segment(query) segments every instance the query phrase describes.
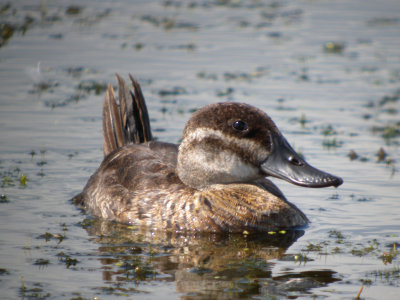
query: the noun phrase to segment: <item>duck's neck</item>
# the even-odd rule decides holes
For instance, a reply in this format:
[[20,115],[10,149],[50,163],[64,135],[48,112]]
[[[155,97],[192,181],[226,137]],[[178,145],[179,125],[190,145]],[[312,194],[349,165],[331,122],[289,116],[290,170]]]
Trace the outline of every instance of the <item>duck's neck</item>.
[[222,149],[218,147],[213,147],[209,145],[197,145],[182,143],[179,148],[176,171],[181,181],[188,186],[200,190],[202,190],[211,185],[216,184],[225,184],[243,182],[241,183],[250,182],[259,178],[260,176],[258,169],[251,165],[246,163],[238,156],[233,153],[228,149]]

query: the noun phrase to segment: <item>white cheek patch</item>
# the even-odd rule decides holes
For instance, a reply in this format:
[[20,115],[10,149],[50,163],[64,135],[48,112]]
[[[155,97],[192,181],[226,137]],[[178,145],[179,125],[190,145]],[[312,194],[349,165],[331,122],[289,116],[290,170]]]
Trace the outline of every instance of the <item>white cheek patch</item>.
[[[229,145],[233,145],[232,149],[238,147],[253,154],[259,153],[260,158],[256,157],[254,159],[261,161],[267,154],[261,145],[253,141],[227,136],[220,132],[206,128],[198,128],[186,135],[180,147],[189,151],[190,155],[186,155],[186,161],[189,162],[188,166],[194,169],[202,169],[205,175],[218,178],[220,182],[236,182],[253,180],[260,177],[258,167],[244,161],[240,155],[236,153],[228,147],[220,151],[213,149],[206,150],[207,147],[202,147],[201,142],[204,138],[212,138],[221,141],[221,144]],[[201,147],[193,146],[196,145]],[[260,151],[255,150],[260,149]]]
[[251,178],[257,178],[259,173],[258,168],[246,163],[239,157],[233,153],[229,151],[221,151],[217,153],[214,152],[212,156],[207,153],[203,151],[195,151],[195,157],[197,158],[193,163],[199,162],[203,162],[204,166],[203,167],[206,172],[212,174],[219,174],[223,177],[228,181],[245,180]]

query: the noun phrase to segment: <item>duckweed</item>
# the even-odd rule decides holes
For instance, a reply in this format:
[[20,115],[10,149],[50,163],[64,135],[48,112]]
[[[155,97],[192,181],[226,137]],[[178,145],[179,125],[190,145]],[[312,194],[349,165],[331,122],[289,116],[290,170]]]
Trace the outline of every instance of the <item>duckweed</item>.
[[63,99],[49,100],[44,102],[45,106],[49,107],[53,109],[55,108],[62,107],[69,105],[71,103],[76,103],[83,99],[84,99],[88,98],[84,95],[80,94],[75,94]]
[[383,128],[382,137],[387,140],[393,139],[394,138],[398,136],[400,136],[400,129],[398,124],[389,124]]
[[65,264],[66,268],[71,268],[69,267],[74,266],[80,262],[76,259],[71,257],[72,256],[67,255],[63,252],[61,252],[57,254],[59,261]]
[[397,257],[398,253],[397,247],[396,243],[394,243],[392,249],[391,247],[390,251],[386,251],[382,254],[381,258],[383,263],[386,265],[387,264],[391,264],[394,258],[395,259]]
[[173,18],[166,17],[162,18],[163,17],[159,18],[151,15],[145,15],[140,18],[141,20],[150,24],[156,27],[161,27],[165,30],[180,29],[192,30],[196,30],[197,29],[197,25],[187,22],[179,21]]
[[68,75],[74,78],[80,78],[84,75],[93,74],[95,74],[99,72],[95,69],[88,67],[80,66],[77,66],[73,67],[67,67],[62,70]]
[[70,5],[72,6],[67,7],[66,11],[64,12],[68,15],[77,15],[81,13],[83,9],[82,7],[78,6]]
[[301,115],[301,116],[299,120],[299,122],[301,126],[302,127],[304,128],[306,123],[308,122],[308,121],[304,113],[302,114]]
[[26,175],[22,173],[19,179],[20,183],[21,186],[25,186],[27,181],[27,177]]
[[46,299],[52,296],[51,295],[50,293],[44,291],[43,286],[41,283],[32,283],[33,287],[29,288],[25,285],[25,281],[23,276],[21,276],[21,286],[19,290],[20,296],[23,299]]
[[144,281],[148,278],[154,278],[157,274],[152,265],[148,262],[144,261],[141,257],[137,256],[133,256],[129,258],[124,258],[123,260],[119,261],[115,264],[118,268],[122,269],[127,279],[131,278],[136,282]]
[[[33,24],[35,20],[34,18],[27,14],[24,18],[20,18],[21,21],[15,22],[14,18],[11,22],[3,21],[0,25],[0,48],[6,45],[11,38],[17,33],[25,34],[27,31]],[[11,5],[8,3],[0,6],[0,15],[5,15],[11,9]],[[9,14],[12,15],[17,14],[17,12],[15,9],[14,14]]]
[[311,252],[321,252],[326,246],[326,242],[323,242],[316,244],[309,242],[304,250],[304,251]]
[[400,136],[400,122],[398,123],[390,123],[386,125],[382,126],[373,126],[371,130],[374,133],[379,133],[385,141],[389,144],[393,141],[393,139]]
[[44,234],[38,236],[39,239],[43,239],[47,242],[51,241],[52,240],[56,240],[59,245],[65,238],[65,235],[61,234],[53,234],[49,232],[45,232]]
[[400,18],[396,17],[376,17],[378,18],[374,18],[368,21],[367,20],[367,25],[372,26],[385,26],[398,24],[400,22]]
[[38,237],[41,238],[45,239],[46,242],[50,240],[53,236],[51,233],[47,232],[43,234]]
[[361,248],[353,248],[350,253],[353,255],[358,256],[363,256],[374,253],[377,253],[379,242],[376,240],[368,241],[369,245]]
[[47,161],[45,160],[41,160],[37,162],[36,165],[41,167],[47,164]]
[[145,46],[143,43],[137,43],[133,46],[134,48],[134,49],[138,51],[142,50]]
[[312,259],[310,259],[307,255],[303,254],[298,254],[293,256],[295,262],[299,263],[303,263],[305,264],[307,262],[312,261]]
[[345,47],[345,45],[343,42],[339,42],[329,41],[330,42],[326,42],[323,46],[323,51],[327,53],[340,54],[344,51]]
[[399,111],[395,108],[391,107],[392,108],[387,108],[382,111],[390,115],[396,115],[398,112]]
[[367,277],[373,277],[375,281],[382,280],[380,281],[385,281],[387,284],[395,286],[400,286],[400,270],[399,266],[393,266],[392,268],[388,269],[380,270],[376,270],[371,272],[367,274],[366,273]]
[[202,72],[198,72],[196,75],[198,78],[208,80],[212,80],[214,81],[218,80],[218,75],[213,73],[207,73],[204,71],[200,71]]
[[14,33],[16,29],[12,24],[2,23],[4,24],[0,24],[0,47],[3,47],[14,34]]
[[20,186],[22,187],[26,186],[27,181],[28,181],[26,173],[22,173],[20,168],[18,167],[13,167],[6,171],[3,171],[0,175],[1,177],[2,175],[1,186],[2,188],[13,187],[19,182]]
[[189,43],[187,44],[183,44],[172,47],[173,48],[179,49],[182,50],[192,51],[196,50],[196,45],[193,43]]
[[381,106],[383,106],[389,103],[394,103],[400,100],[400,89],[398,89],[391,95],[387,95],[382,97],[378,103]]
[[335,131],[333,127],[331,124],[327,124],[329,125],[324,126],[321,131],[322,135],[327,136],[337,135],[336,129]]
[[328,149],[341,147],[343,144],[343,142],[338,140],[335,138],[329,139],[327,138],[323,140],[322,145],[326,148]]
[[224,80],[227,81],[235,80],[242,81],[250,81],[252,78],[251,74],[245,73],[237,73],[227,72],[223,74]]
[[9,200],[7,195],[5,194],[1,194],[0,197],[0,203],[9,203]]
[[33,89],[30,92],[30,93],[35,94],[39,94],[39,95],[45,92],[50,93],[54,93],[56,87],[57,89],[60,85],[59,83],[53,80],[47,80],[49,81],[44,81],[37,83],[33,85]]
[[0,7],[0,15],[3,15],[4,14],[11,9],[11,7],[10,3],[4,3],[6,4],[2,4]]
[[359,158],[359,156],[354,150],[350,150],[347,156],[348,156],[351,161],[355,160]]
[[234,89],[231,87],[229,87],[223,90],[220,90],[216,91],[216,96],[219,97],[226,97],[230,96],[234,93]]
[[70,160],[71,159],[79,154],[79,152],[77,151],[73,151],[75,152],[71,152],[67,154],[67,156]]
[[3,177],[2,186],[3,187],[10,186],[14,185],[14,183],[12,179],[10,178],[12,177],[10,177],[6,175],[6,176]]
[[338,239],[336,240],[341,240],[345,239],[345,236],[339,231],[335,230],[331,230],[327,233],[329,233],[329,237],[332,237]]
[[176,96],[180,95],[187,94],[187,92],[185,88],[183,87],[177,86],[170,89],[163,89],[158,92],[159,96],[163,97],[170,96]]
[[385,150],[381,147],[376,154],[377,160],[377,162],[381,162],[385,161],[385,160],[387,156],[387,154]]
[[43,267],[46,266],[50,264],[50,261],[47,259],[43,259],[39,258],[41,259],[36,259],[34,263],[32,264]]
[[99,82],[98,82],[94,80],[88,80],[80,82],[76,89],[79,91],[83,91],[85,93],[89,94],[93,92],[96,94],[94,95],[103,95],[107,88],[107,83]]

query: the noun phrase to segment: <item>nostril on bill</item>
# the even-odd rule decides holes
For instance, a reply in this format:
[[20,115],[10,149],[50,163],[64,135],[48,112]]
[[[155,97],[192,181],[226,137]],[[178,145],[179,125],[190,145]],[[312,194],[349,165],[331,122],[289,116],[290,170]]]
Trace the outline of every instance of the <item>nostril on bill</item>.
[[297,166],[302,166],[303,164],[303,163],[293,156],[290,156],[288,160],[289,160],[289,162]]

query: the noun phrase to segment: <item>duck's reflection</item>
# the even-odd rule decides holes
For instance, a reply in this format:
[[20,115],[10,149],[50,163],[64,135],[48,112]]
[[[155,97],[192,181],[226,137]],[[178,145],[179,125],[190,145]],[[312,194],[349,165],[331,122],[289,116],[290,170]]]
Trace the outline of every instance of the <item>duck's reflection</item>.
[[99,244],[99,253],[102,266],[102,277],[106,286],[107,293],[125,293],[141,291],[141,284],[153,281],[175,281],[177,293],[181,294],[181,299],[226,299],[247,297],[252,295],[271,296],[285,296],[289,292],[297,291],[304,292],[315,287],[319,287],[336,280],[332,271],[308,272],[292,274],[272,278],[271,269],[274,264],[271,260],[276,259],[281,259],[285,254],[286,249],[305,233],[301,230],[297,231],[256,234],[207,234],[201,233],[179,234],[167,232],[159,232],[98,220],[86,220],[85,228],[93,241]]

